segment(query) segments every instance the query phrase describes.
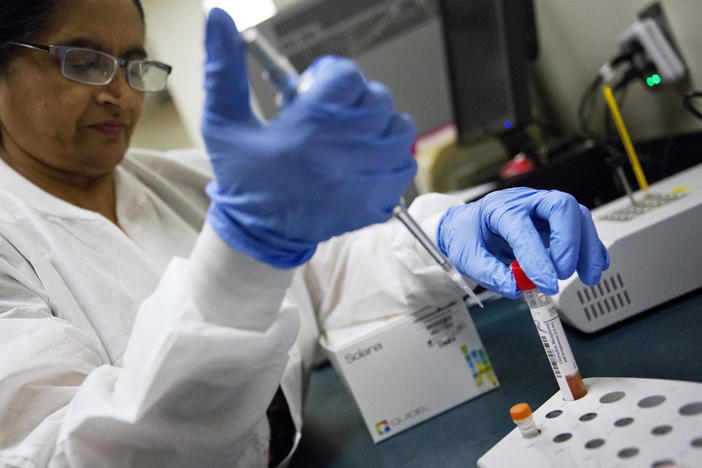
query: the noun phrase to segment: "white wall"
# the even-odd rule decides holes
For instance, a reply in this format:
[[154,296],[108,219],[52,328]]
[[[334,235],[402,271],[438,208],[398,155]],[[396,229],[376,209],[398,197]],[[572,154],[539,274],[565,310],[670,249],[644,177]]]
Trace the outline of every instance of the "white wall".
[[131,139],[131,147],[153,149],[163,151],[173,149],[192,148],[194,144],[184,125],[182,120],[173,102],[166,93],[160,93],[155,96],[147,95],[142,116]]
[[[565,129],[576,130],[576,109],[580,97],[603,63],[617,52],[616,37],[636,19],[638,11],[649,4],[650,0],[535,0],[540,43],[540,54],[535,66],[537,78],[556,119]],[[153,56],[174,66],[169,85],[170,94],[190,140],[197,146],[203,146],[199,130],[199,124],[204,93],[202,88],[203,38],[204,16],[200,0],[143,0],[147,23],[147,46]],[[681,105],[680,91],[670,89],[651,94],[637,84],[630,86],[622,112],[634,140],[648,139],[675,133],[702,130],[702,124],[687,113]],[[702,89],[702,0],[663,0],[662,4],[682,53],[690,69],[690,78],[685,87]],[[298,0],[274,0],[279,9],[293,4]]]
[[[164,127],[169,127],[169,131],[175,131],[171,126],[176,125],[179,120],[193,147],[205,148],[200,132],[200,123],[204,93],[203,86],[204,38],[205,15],[202,0],[142,0],[146,18],[147,32],[147,45],[150,55],[173,66],[173,72],[169,78],[168,91],[175,107],[146,115],[141,124],[144,127],[159,129],[159,119],[163,119],[161,123]],[[147,128],[138,135],[140,141],[148,145],[149,141]],[[259,109],[253,97],[251,104],[254,113]],[[154,142],[157,146],[160,139],[156,138]],[[170,114],[173,110],[177,112],[177,116]]]
[[205,18],[201,0],[142,0],[146,18],[147,30],[147,46],[152,56],[173,66],[173,71],[169,79],[168,90],[191,142],[197,147],[204,148],[199,129],[202,103],[204,98],[202,64],[204,60],[204,50],[203,46]]
[[279,10],[295,4],[298,3],[298,0],[274,0],[274,3],[278,9]]

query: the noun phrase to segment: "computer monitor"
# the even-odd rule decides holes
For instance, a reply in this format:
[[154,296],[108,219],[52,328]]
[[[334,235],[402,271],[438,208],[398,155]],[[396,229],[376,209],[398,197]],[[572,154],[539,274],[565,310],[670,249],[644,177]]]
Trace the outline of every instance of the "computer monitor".
[[532,0],[438,0],[445,48],[453,114],[456,125],[458,144],[468,145],[486,137],[502,135],[517,130],[531,119],[528,60],[535,58],[537,53],[537,38]]
[[[509,121],[515,129],[529,118],[529,108],[527,58],[535,53],[535,32],[531,0],[304,0],[284,9],[256,27],[301,72],[316,58],[327,53],[354,58],[368,78],[384,83],[394,94],[397,109],[409,113],[415,120],[420,135],[452,122],[456,123],[460,142],[466,144],[485,136],[492,136],[506,132],[505,123]],[[261,69],[255,61],[249,60],[252,88],[266,118],[276,115],[275,93],[261,77]]]

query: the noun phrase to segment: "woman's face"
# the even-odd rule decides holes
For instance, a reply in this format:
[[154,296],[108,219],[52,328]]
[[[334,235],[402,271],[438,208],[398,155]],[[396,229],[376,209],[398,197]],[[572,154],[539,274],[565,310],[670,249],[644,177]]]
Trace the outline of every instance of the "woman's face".
[[[120,162],[128,146],[129,140],[142,109],[143,93],[128,87],[123,69],[119,70],[110,84],[101,86],[88,85],[71,81],[61,75],[58,56],[19,47],[7,70],[0,71],[0,130],[2,138],[3,157],[15,167],[22,167],[55,178],[90,178],[108,174]],[[49,27],[29,38],[26,42],[44,45],[70,45],[96,49],[120,58],[131,59],[144,57],[144,25],[132,0],[58,0],[57,10]]]

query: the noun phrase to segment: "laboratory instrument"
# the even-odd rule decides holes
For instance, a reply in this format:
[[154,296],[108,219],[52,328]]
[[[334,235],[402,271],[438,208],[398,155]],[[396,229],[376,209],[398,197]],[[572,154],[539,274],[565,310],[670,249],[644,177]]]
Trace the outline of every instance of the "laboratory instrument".
[[599,467],[702,467],[702,383],[657,379],[599,377],[584,379],[589,394],[577,401],[565,402],[558,391],[532,414],[540,435],[525,440],[517,427],[479,458],[477,464],[479,468],[499,468],[511,466],[526,468]]
[[687,74],[687,66],[678,52],[671,36],[666,34],[663,30],[663,23],[667,22],[661,12],[658,17],[641,17],[619,35],[618,40],[620,49],[626,51],[634,51],[634,56],[631,63],[639,72],[643,79],[647,81],[647,88],[653,88],[662,84],[671,85],[683,80]]
[[[287,58],[281,54],[254,28],[250,28],[241,32],[241,36],[247,46],[247,50],[263,69],[267,79],[278,92],[277,100],[280,106],[299,92],[303,92],[309,83],[304,75],[301,79],[297,72]],[[393,214],[409,231],[430,255],[435,262],[446,272],[453,283],[482,307],[483,305],[467,283],[464,276],[455,268],[409,213],[402,199],[393,209]]]
[[478,303],[482,308],[482,304],[467,283],[464,276],[451,264],[449,260],[430,238],[412,216],[407,212],[403,198],[394,208],[393,214],[412,234],[415,238],[431,256],[434,260],[448,275],[453,282],[457,285],[470,297]]
[[699,245],[702,228],[702,164],[693,167],[650,185],[648,198],[641,198],[634,207],[626,196],[592,210],[592,216],[599,236],[609,251],[610,267],[595,286],[587,286],[575,275],[559,282],[559,292],[552,297],[563,320],[580,330],[588,333],[597,331],[699,288],[702,284],[702,269],[696,266],[702,264],[702,250]]
[[587,394],[587,390],[584,385],[556,308],[551,298],[540,291],[536,287],[521,269],[517,261],[514,261],[511,266],[518,288],[522,291],[523,297],[529,308],[544,348],[565,401],[578,400]]
[[254,59],[259,63],[263,70],[264,77],[274,88],[278,93],[276,99],[276,103],[279,107],[290,99],[297,91],[297,87],[300,80],[297,71],[285,55],[280,54],[264,36],[260,34],[256,28],[249,28],[240,32],[242,38],[246,44],[247,50]]

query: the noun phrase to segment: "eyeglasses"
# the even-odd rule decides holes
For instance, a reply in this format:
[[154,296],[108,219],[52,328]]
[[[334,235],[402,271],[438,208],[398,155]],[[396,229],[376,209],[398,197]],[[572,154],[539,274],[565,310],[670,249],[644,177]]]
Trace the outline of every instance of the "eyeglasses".
[[49,53],[59,58],[62,75],[70,80],[85,84],[99,86],[109,84],[113,79],[120,67],[125,68],[127,82],[132,89],[148,92],[155,92],[163,90],[166,85],[167,78],[173,67],[160,62],[142,59],[134,60],[126,60],[114,57],[106,53],[86,48],[67,46],[41,45],[9,41],[8,44],[24,47]]

